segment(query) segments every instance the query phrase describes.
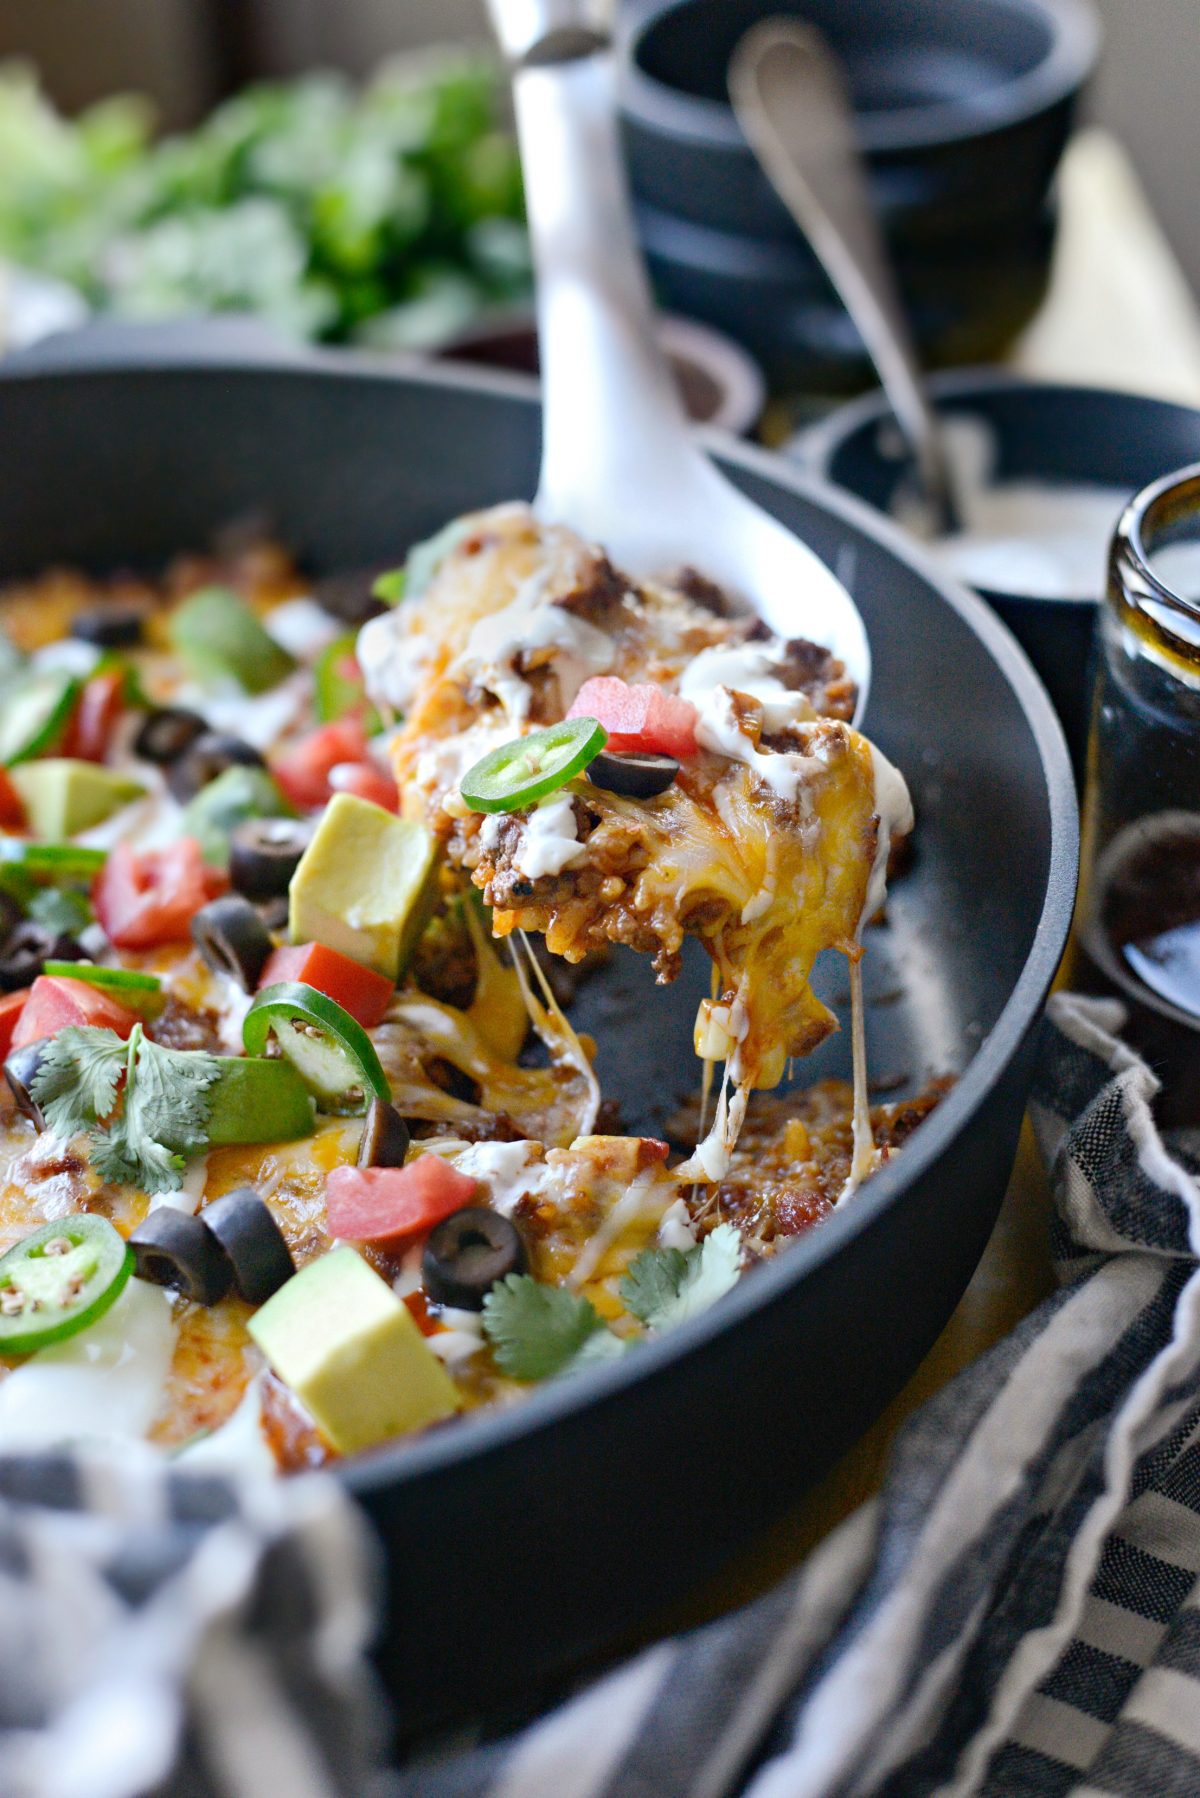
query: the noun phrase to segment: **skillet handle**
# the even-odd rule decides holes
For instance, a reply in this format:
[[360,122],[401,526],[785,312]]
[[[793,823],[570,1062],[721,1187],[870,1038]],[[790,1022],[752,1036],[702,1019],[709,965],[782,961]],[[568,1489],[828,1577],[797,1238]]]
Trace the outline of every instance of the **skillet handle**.
[[668,502],[663,490],[675,491],[674,475],[704,460],[691,439],[682,401],[658,342],[654,305],[633,226],[616,120],[616,72],[611,49],[596,47],[595,0],[489,0],[501,42],[518,58],[513,89],[536,282],[543,401],[543,455],[536,507],[546,519],[567,519],[586,536],[608,537],[613,518]]

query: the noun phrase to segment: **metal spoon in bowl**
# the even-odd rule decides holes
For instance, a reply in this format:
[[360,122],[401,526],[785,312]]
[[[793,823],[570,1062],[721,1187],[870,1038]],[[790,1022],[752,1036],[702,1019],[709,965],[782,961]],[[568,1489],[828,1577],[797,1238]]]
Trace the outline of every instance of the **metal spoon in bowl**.
[[493,24],[514,69],[514,97],[535,270],[543,399],[543,454],[535,507],[538,517],[568,524],[606,547],[617,564],[640,576],[689,564],[749,603],[779,634],[818,641],[839,656],[858,686],[860,717],[871,674],[866,630],[850,595],[813,551],[723,478],[694,440],[677,392],[656,340],[649,287],[635,242],[616,127],[614,70],[603,9],[584,0],[489,0]]
[[912,449],[935,534],[949,534],[960,525],[940,424],[925,394],[920,367],[864,175],[854,131],[853,113],[840,66],[819,30],[791,18],[773,18],[752,27],[738,42],[729,69],[729,92],[739,124],[778,194],[804,233],[837,290],[865,342],[900,427]]

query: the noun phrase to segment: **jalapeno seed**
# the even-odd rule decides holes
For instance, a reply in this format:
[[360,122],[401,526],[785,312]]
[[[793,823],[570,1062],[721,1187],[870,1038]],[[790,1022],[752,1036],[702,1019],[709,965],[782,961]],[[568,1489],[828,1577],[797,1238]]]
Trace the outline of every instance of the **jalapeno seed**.
[[523,1238],[509,1219],[486,1207],[468,1206],[447,1218],[430,1233],[422,1258],[422,1275],[426,1294],[436,1303],[461,1309],[481,1311],[487,1293],[495,1283],[511,1273],[525,1273],[529,1262]]

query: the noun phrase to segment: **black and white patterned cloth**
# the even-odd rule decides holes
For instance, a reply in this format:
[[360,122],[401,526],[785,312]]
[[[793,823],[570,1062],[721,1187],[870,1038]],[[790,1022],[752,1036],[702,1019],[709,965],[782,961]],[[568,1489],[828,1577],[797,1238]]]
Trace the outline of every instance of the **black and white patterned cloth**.
[[1155,1079],[1118,1039],[1120,1008],[1061,994],[1051,1001],[1032,1109],[1053,1172],[1058,1293],[913,1418],[898,1439],[884,1492],[841,1526],[794,1576],[749,1609],[639,1655],[515,1737],[431,1753],[377,1785],[377,1720],[361,1665],[372,1559],[361,1528],[331,1483],[309,1478],[265,1491],[77,1460],[0,1465],[0,1793],[5,1798],[131,1798],[145,1791],[266,1798],[386,1791],[389,1798],[916,1798],[1196,1797],[1200,1792],[1200,1185],[1200,1136],[1160,1139],[1149,1112]]

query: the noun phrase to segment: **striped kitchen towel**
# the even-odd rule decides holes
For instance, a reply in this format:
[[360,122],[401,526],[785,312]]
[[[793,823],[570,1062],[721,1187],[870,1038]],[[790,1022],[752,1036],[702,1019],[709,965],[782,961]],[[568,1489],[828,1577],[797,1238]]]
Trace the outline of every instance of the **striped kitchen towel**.
[[637,1656],[516,1736],[426,1751],[402,1770],[379,1776],[379,1716],[363,1668],[373,1562],[362,1525],[334,1483],[316,1475],[259,1487],[94,1456],[0,1462],[0,1798],[674,1798],[911,1798],[979,1793],[984,1798],[1200,1798],[1200,1187],[1200,1135],[1160,1141],[1149,1110],[1155,1079],[1119,1041],[1120,1007],[1059,994],[1050,1004],[1032,1109],[1054,1175],[1059,1292],[915,1416],[898,1439],[883,1494],[849,1519],[797,1573],[755,1606]]
[[414,1766],[395,1780],[395,1798],[924,1798],[1100,1798],[1200,1798],[1200,1194],[1200,1136],[1160,1140],[1149,1111],[1156,1080],[1118,1038],[1120,1006],[1061,994],[1050,1002],[1032,1110],[1055,1187],[1054,1251],[1062,1289],[916,1415],[897,1440],[884,1493],[849,1519],[789,1581],[747,1610],[646,1652],[518,1736]]

